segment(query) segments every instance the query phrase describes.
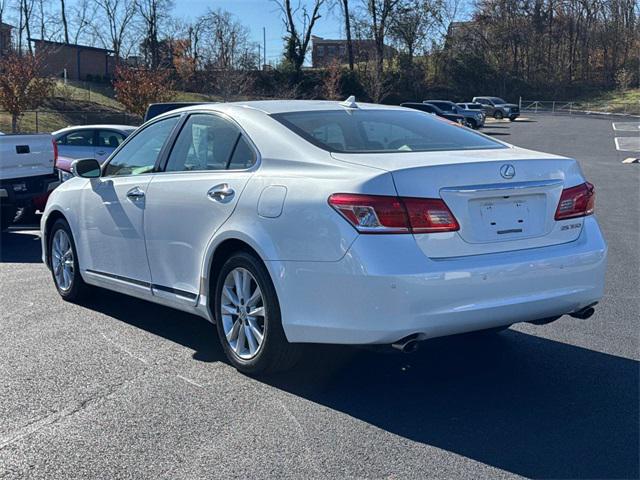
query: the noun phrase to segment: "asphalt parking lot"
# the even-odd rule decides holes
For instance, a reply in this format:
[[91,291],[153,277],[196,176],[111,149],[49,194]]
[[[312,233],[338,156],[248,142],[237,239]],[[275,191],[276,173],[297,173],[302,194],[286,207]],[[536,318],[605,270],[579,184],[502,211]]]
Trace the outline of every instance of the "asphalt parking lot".
[[547,326],[518,325],[492,339],[463,336],[428,341],[413,355],[333,347],[314,347],[295,372],[261,381],[245,377],[226,364],[213,327],[202,319],[113,293],[101,292],[83,307],[62,302],[55,291],[41,256],[37,229],[15,228],[2,237],[0,256],[0,478],[288,478],[493,478],[514,477],[577,478],[638,478],[639,473],[640,191],[640,165],[621,163],[635,152],[616,150],[616,137],[639,135],[634,131],[613,130],[611,118],[537,115],[514,123],[490,123],[484,132],[516,145],[578,158],[588,179],[597,186],[597,215],[610,247],[606,294],[593,317],[585,321],[567,317]]

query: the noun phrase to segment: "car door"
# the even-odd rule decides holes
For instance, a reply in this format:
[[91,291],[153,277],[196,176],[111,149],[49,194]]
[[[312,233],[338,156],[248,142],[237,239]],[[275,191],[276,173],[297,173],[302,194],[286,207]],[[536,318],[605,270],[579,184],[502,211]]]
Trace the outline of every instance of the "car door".
[[95,158],[95,130],[91,129],[82,129],[70,132],[64,135],[57,140],[58,150],[58,155],[72,159]]
[[175,303],[188,305],[195,304],[199,290],[202,267],[207,246],[216,231],[232,213],[241,194],[257,163],[257,151],[248,138],[235,123],[226,117],[208,112],[191,114],[184,122],[169,155],[163,172],[156,174],[148,187],[147,204],[145,215],[145,235],[152,280],[153,294]]
[[137,293],[150,293],[150,275],[144,239],[144,219],[146,204],[146,191],[167,140],[178,121],[179,115],[156,121],[136,133],[102,169],[102,176],[91,180],[84,186],[79,218],[80,234],[84,241],[79,255],[83,258],[87,274],[101,282]]
[[98,162],[102,164],[124,140],[125,136],[121,133],[113,130],[101,130],[103,129],[97,131],[97,141],[95,151],[95,157]]

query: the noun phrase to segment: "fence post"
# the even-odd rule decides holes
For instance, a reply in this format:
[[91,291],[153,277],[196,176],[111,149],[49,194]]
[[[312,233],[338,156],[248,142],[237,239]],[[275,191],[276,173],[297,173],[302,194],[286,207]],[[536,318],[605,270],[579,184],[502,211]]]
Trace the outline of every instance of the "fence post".
[[39,121],[38,112],[36,109],[35,114],[35,125],[36,133],[39,133]]
[[556,113],[555,112],[555,103],[557,102],[553,101],[552,104],[552,114]]
[[519,111],[522,111],[522,98],[520,95],[519,100]]

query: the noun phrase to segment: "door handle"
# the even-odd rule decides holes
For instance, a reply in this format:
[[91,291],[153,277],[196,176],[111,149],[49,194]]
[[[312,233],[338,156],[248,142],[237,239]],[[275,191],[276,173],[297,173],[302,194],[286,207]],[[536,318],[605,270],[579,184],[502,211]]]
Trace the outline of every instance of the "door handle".
[[231,200],[236,192],[227,184],[225,182],[224,184],[220,184],[213,187],[207,192],[207,195],[211,200],[216,201],[221,203],[225,203]]
[[103,151],[99,151],[95,153],[97,153],[97,155],[103,155],[107,152]]
[[126,193],[127,197],[133,200],[135,200],[140,199],[145,197],[145,193],[143,190],[136,186],[131,189]]

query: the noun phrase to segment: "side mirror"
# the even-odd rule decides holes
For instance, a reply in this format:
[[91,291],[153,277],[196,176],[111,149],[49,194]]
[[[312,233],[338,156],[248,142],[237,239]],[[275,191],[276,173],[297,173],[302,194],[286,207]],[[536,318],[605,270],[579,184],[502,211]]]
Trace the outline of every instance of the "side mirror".
[[71,165],[71,172],[73,175],[85,178],[96,178],[100,177],[101,173],[100,165],[98,161],[92,158],[88,158],[86,159],[79,159],[74,161]]

